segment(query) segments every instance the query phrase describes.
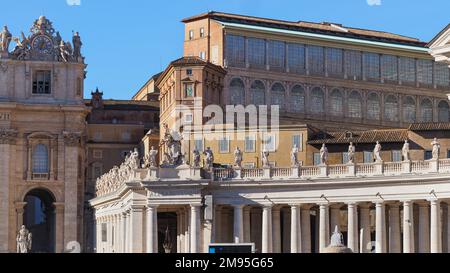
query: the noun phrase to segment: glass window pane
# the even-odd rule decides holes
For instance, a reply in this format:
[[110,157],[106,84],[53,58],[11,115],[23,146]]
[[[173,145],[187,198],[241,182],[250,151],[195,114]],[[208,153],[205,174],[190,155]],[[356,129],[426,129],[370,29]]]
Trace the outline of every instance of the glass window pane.
[[248,38],[248,58],[250,66],[250,67],[259,68],[265,68],[265,40],[263,39],[252,38]]
[[304,73],[305,69],[305,46],[300,44],[289,43],[288,46],[288,56],[289,60],[288,63],[289,71],[293,73]]
[[237,79],[233,79],[230,84],[230,103],[233,105],[244,105],[244,101],[245,91],[244,84],[242,81],[242,80],[235,78]]
[[315,164],[316,166],[321,164],[321,160],[320,153],[314,153],[314,160],[313,158],[314,162],[314,166]]
[[416,121],[416,104],[415,100],[411,97],[406,97],[404,98],[403,107],[403,116],[404,122],[413,123]]
[[367,79],[379,79],[380,77],[380,58],[379,54],[373,53],[364,53],[363,57],[364,59],[364,67],[365,75]]
[[341,91],[337,89],[333,90],[330,97],[330,101],[331,107],[330,111],[332,115],[336,115],[337,116],[342,115],[343,111],[343,97]]
[[418,82],[425,85],[432,85],[433,83],[433,75],[432,77],[433,69],[433,61],[429,60],[427,60],[419,59],[417,64],[418,66],[417,76],[418,78]]
[[49,161],[48,149],[46,145],[42,144],[39,144],[35,146],[33,153],[33,158],[32,163],[33,169],[33,173],[41,174],[48,173],[49,171],[49,164],[48,159]]
[[308,46],[308,62],[309,70],[311,74],[323,74],[324,72],[324,48],[319,46]]
[[399,69],[400,73],[399,72],[400,77],[400,81],[410,83],[414,83],[416,79],[415,74],[416,70],[416,66],[415,59],[406,57],[400,57],[400,65]]
[[321,88],[317,87],[316,87],[312,90],[311,95],[311,112],[316,114],[320,114],[324,113],[324,93]]
[[268,42],[269,54],[269,61],[270,69],[276,69],[280,70],[284,68],[285,66],[285,43],[280,41],[270,41]]
[[364,151],[364,163],[373,163],[374,161],[373,157],[373,153],[369,151]]
[[375,120],[379,120],[380,118],[380,103],[378,95],[376,93],[372,93],[368,96],[367,105],[367,117],[370,119]]
[[450,120],[449,106],[447,102],[445,101],[441,101],[438,106],[438,112],[439,118],[438,116],[439,122],[449,122]]
[[428,99],[426,99],[421,102],[421,122],[432,122],[433,120],[433,109],[432,102]]
[[348,100],[348,111],[349,117],[354,118],[362,118],[362,101],[361,97],[358,92],[352,92]]
[[450,72],[449,68],[447,64],[437,63],[435,63],[435,81],[436,85],[441,86],[449,86],[450,82]]
[[327,55],[327,65],[328,73],[331,75],[343,75],[343,51],[342,49],[332,48],[328,48],[326,49]]
[[291,105],[291,111],[296,112],[304,112],[305,108],[305,93],[303,87],[299,85],[297,85],[293,87],[291,91],[291,99],[290,97]]
[[271,91],[271,95],[272,105],[278,105],[280,108],[280,110],[284,110],[286,109],[285,104],[285,100],[286,94],[284,86],[280,83],[275,83],[272,87]]
[[228,66],[237,67],[245,67],[245,38],[241,36],[231,35],[227,35],[226,38],[226,58],[227,64]]
[[382,75],[383,79],[390,81],[398,81],[398,58],[397,56],[389,55],[382,55],[381,59],[382,65]]
[[257,106],[260,105],[265,105],[265,86],[263,82],[256,80],[258,81],[254,81],[251,86],[251,103]]
[[398,102],[396,97],[392,95],[390,95],[386,98],[385,105],[385,118],[387,121],[391,121],[395,122],[398,121]]
[[348,77],[352,79],[360,79],[361,77],[361,52],[357,51],[347,50],[349,51],[345,51],[345,67],[347,74]]
[[402,152],[398,150],[393,150],[392,153],[392,161],[395,162],[401,162],[402,160]]

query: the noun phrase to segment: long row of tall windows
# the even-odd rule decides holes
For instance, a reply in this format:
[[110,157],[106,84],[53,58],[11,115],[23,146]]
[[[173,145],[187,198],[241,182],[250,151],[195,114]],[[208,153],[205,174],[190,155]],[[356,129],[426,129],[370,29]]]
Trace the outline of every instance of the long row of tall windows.
[[430,60],[396,56],[326,47],[255,38],[247,38],[236,35],[226,35],[226,54],[225,58],[228,66],[237,67],[243,67],[247,65],[251,68],[264,69],[268,66],[273,71],[283,71],[287,70],[292,73],[304,74],[308,71],[312,75],[327,75],[344,78],[344,74],[350,79],[359,80],[364,79],[374,81],[400,82],[404,84],[413,84],[417,82],[424,86],[431,86],[435,84],[439,86],[450,86],[450,71],[448,66]]
[[[346,109],[345,111],[344,99],[345,93],[339,88],[332,89],[329,94],[327,105],[325,102],[325,91],[320,87],[316,87],[312,88],[309,94],[309,102],[306,104],[306,93],[304,87],[299,84],[293,86],[290,90],[290,95],[288,98],[288,91],[284,85],[278,82],[274,83],[270,88],[270,102],[266,101],[266,87],[262,80],[256,80],[251,83],[249,93],[250,104],[259,105],[271,104],[280,106],[280,110],[287,110],[300,113],[308,111],[313,114],[324,114],[326,107],[329,114],[337,116],[342,116],[346,111],[347,117],[354,118],[363,118],[363,99],[361,93],[357,91],[352,91],[348,93]],[[366,118],[372,120],[379,120],[383,118],[385,121],[397,122],[401,119],[405,122],[409,123],[420,122],[433,122],[434,110],[433,101],[427,98],[422,99],[417,103],[415,98],[411,96],[405,96],[400,100],[398,96],[393,94],[385,94],[383,103],[380,94],[374,91],[368,94],[366,100]],[[230,97],[230,103],[234,105],[244,105],[246,93],[245,86],[242,80],[238,78],[234,78],[230,83],[229,89]],[[437,104],[438,115],[437,117],[440,122],[449,122],[449,104],[444,99]]]

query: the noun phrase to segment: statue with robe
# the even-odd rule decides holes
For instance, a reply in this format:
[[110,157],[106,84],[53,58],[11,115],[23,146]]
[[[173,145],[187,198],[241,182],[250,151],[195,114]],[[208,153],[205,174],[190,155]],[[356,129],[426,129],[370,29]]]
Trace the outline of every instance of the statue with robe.
[[213,167],[214,161],[214,156],[213,152],[210,147],[206,147],[208,148],[204,151],[204,155],[206,156],[205,161],[205,168],[208,169]]
[[12,39],[12,35],[9,31],[7,26],[4,26],[3,30],[0,33],[0,52],[8,53],[9,51],[9,46]]
[[73,57],[75,61],[79,62],[79,58],[81,58],[82,57],[81,52],[81,48],[83,44],[81,41],[81,36],[80,38],[79,32],[75,32],[75,33],[73,36],[72,42],[73,44]]
[[375,162],[379,163],[383,161],[381,157],[381,153],[382,147],[378,140],[376,143],[375,149],[374,147],[374,152]]
[[402,151],[403,161],[409,161],[410,159],[410,146],[407,139],[406,141],[405,139],[405,142],[403,146]]
[[235,166],[240,168],[242,165],[243,158],[243,154],[239,147],[236,147],[236,149],[234,153],[235,161]]
[[441,146],[440,145],[439,140],[438,142],[437,138],[434,138],[433,142],[431,144],[433,148],[432,149],[432,159],[437,160],[439,159],[440,151]]
[[290,153],[291,159],[291,165],[292,167],[296,167],[299,166],[298,158],[298,154],[299,150],[296,144],[295,144],[291,151],[291,155]]
[[328,154],[328,149],[325,144],[323,144],[321,149],[320,151],[320,155],[321,165],[326,165],[328,162],[328,158],[329,152]]
[[353,164],[354,162],[354,160],[356,149],[352,142],[351,141],[348,149],[348,162],[349,164]]

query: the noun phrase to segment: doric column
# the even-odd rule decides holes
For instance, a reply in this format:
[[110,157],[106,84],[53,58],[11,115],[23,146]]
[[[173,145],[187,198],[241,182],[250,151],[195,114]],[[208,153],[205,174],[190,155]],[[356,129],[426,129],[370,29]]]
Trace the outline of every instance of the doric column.
[[127,213],[125,212],[123,212],[122,215],[122,231],[121,229],[122,234],[121,235],[122,239],[121,244],[122,242],[122,253],[127,253],[127,232],[128,234],[127,225],[127,221],[128,221],[127,217]]
[[146,245],[147,249],[147,253],[158,253],[158,233],[157,212],[157,206],[155,205],[149,204],[147,205],[146,214],[147,212],[146,218],[147,222],[146,224],[147,230],[146,235],[147,243]]
[[235,205],[234,208],[234,224],[233,233],[234,243],[243,243],[244,232],[243,219],[243,209],[244,205]]
[[419,205],[419,234],[418,249],[419,253],[429,253],[430,251],[430,227],[429,210],[429,206],[428,202],[420,202]]
[[251,217],[250,212],[251,214],[251,208],[249,207],[244,207],[244,218],[243,216],[244,222],[244,242],[246,243],[250,243],[251,241]]
[[185,248],[185,238],[186,222],[185,217],[186,217],[184,208],[179,210],[180,216],[180,244],[179,253],[185,253],[187,252]]
[[272,235],[271,231],[272,231],[271,225],[272,211],[272,206],[268,205],[264,205],[266,206],[263,206],[262,225],[262,253],[270,253],[271,251],[271,245]]
[[321,204],[320,207],[319,218],[320,216],[319,229],[319,249],[320,253],[322,253],[324,248],[328,247],[330,238],[329,231],[329,205],[327,204]]
[[272,229],[273,241],[272,252],[275,253],[281,253],[281,225],[280,212],[280,208],[278,207],[274,207],[272,211]]
[[354,253],[358,253],[359,252],[358,243],[358,224],[357,209],[357,205],[354,203],[349,203],[348,206],[348,240],[347,247],[351,249]]
[[342,204],[332,204],[334,205],[330,205],[329,212],[330,210],[330,231],[333,232],[337,226],[340,232],[342,230],[341,227],[341,210]]
[[[55,213],[55,241],[56,245],[55,252],[58,253],[63,253],[64,249],[64,219],[65,207],[64,203],[54,203]],[[100,240],[101,243],[101,236],[99,236]]]
[[430,225],[431,230],[430,239],[431,253],[441,253],[442,251],[441,234],[441,224],[440,217],[441,213],[440,208],[440,201],[435,199],[434,199],[430,201],[431,205],[431,227]]
[[385,216],[385,206],[382,202],[378,202],[377,204],[376,202],[376,253],[384,253],[386,252],[385,231],[386,233]]
[[413,203],[410,201],[404,201],[403,204],[403,253],[414,253],[414,229],[413,208]]
[[301,226],[301,241],[302,253],[311,253],[311,215],[310,208],[311,210],[311,205],[307,204],[301,206],[301,222],[300,220]]
[[191,249],[190,247],[190,243],[191,221],[191,209],[189,208],[185,208],[185,227],[186,225],[185,234],[185,251],[186,253],[190,253]]
[[140,206],[132,206],[130,213],[130,230],[129,230],[131,238],[130,239],[131,248],[130,251],[132,253],[141,253],[145,252],[144,247],[143,236],[144,228],[143,230],[144,224],[144,208],[146,207],[138,205]]
[[291,253],[301,253],[301,244],[300,240],[301,236],[300,217],[300,206],[298,205],[291,205],[291,244],[290,242],[291,248]]
[[190,245],[191,253],[199,253],[199,241],[200,235],[199,237],[200,229],[200,212],[201,204],[192,204],[191,206],[190,233]]
[[389,253],[401,253],[401,241],[400,220],[400,213],[399,204],[395,203],[389,205]]
[[371,251],[371,236],[370,215],[370,208],[371,204],[370,203],[366,203],[364,204],[360,204],[360,227],[361,225],[360,234],[361,241],[360,244],[360,253],[370,253]]

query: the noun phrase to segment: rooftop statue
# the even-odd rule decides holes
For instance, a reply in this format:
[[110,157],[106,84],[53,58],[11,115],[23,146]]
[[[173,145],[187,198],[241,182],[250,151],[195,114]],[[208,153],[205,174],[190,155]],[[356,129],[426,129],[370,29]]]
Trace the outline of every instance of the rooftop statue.
[[328,162],[328,157],[329,155],[328,150],[325,144],[323,144],[321,149],[320,152],[321,165],[326,165]]
[[204,155],[206,156],[205,161],[205,168],[208,169],[212,168],[214,163],[214,156],[213,152],[210,147],[206,147],[208,148],[204,151]]
[[235,159],[235,166],[241,168],[243,159],[243,154],[239,147],[236,147],[236,149],[234,153]]
[[200,160],[201,160],[199,151],[196,149],[194,149],[193,154],[193,167],[195,168],[199,168],[200,166]]
[[351,141],[348,149],[348,162],[349,164],[353,164],[354,162],[354,158],[356,150],[356,149],[352,142]]
[[291,166],[294,167],[298,167],[299,165],[298,158],[298,154],[299,150],[296,144],[295,144],[291,151]]
[[3,30],[4,31],[0,32],[0,52],[4,53],[8,53],[10,43],[12,39],[12,35],[9,31],[7,26],[4,26]]
[[379,163],[383,161],[381,157],[381,153],[382,147],[378,140],[376,143],[376,145],[374,149],[374,154],[375,160],[378,164]]
[[171,131],[167,124],[163,124],[164,132],[164,136],[162,142],[161,140],[161,145],[165,147],[164,156],[164,164],[167,165],[179,165],[182,163],[181,142],[182,138],[178,132]]
[[264,149],[261,154],[262,156],[262,163],[264,168],[269,168],[270,166],[269,158],[270,154],[266,149]]
[[409,161],[410,159],[410,146],[407,139],[406,141],[405,139],[405,143],[402,149],[402,154],[404,162],[405,161]]
[[436,160],[439,159],[440,152],[440,148],[441,148],[440,144],[437,138],[434,138],[433,142],[431,144],[433,148],[432,149],[432,159]]

